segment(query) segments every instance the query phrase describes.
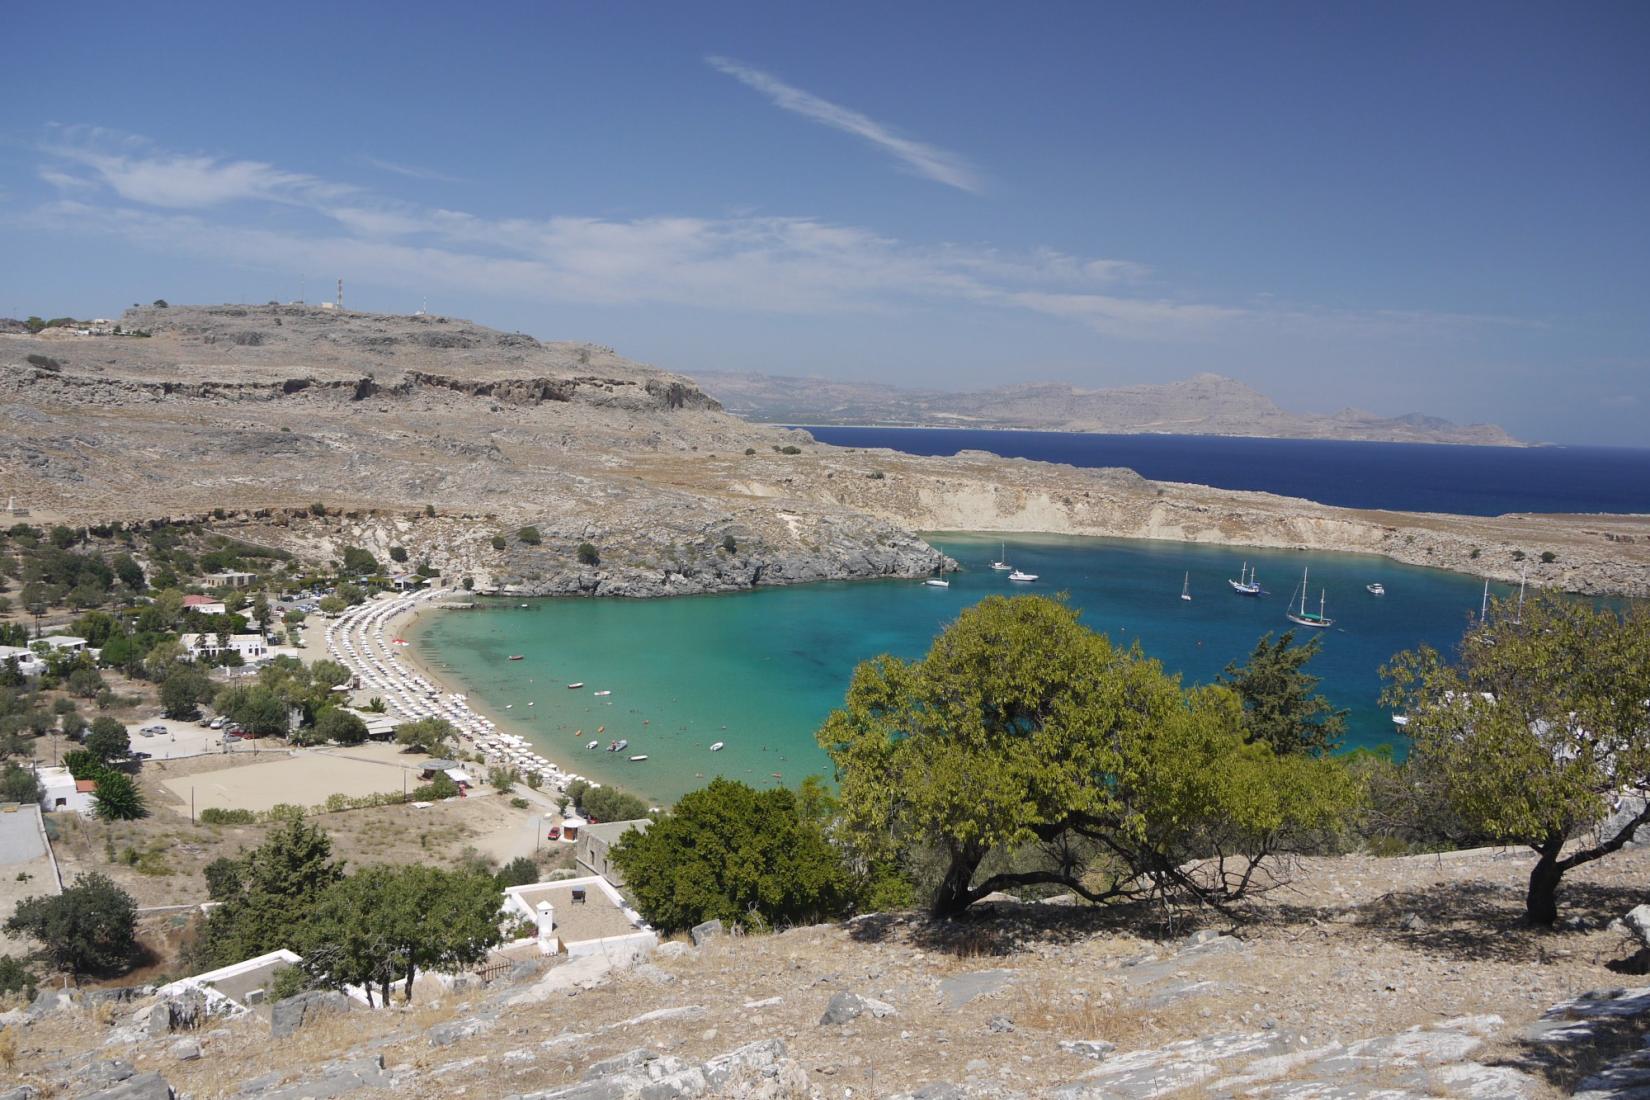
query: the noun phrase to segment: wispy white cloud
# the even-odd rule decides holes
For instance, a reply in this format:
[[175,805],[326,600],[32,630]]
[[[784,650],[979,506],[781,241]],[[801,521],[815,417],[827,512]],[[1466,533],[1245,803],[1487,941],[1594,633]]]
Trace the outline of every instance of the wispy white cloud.
[[60,198],[28,213],[30,226],[115,237],[158,252],[279,271],[336,270],[362,281],[419,290],[452,289],[501,299],[625,306],[672,305],[719,311],[789,314],[908,314],[937,309],[998,309],[1055,318],[1110,336],[1149,341],[1221,340],[1244,328],[1357,338],[1372,334],[1462,332],[1494,318],[1320,310],[1256,297],[1241,304],[1206,302],[1170,291],[1161,276],[1129,261],[1074,256],[1052,249],[1012,251],[975,244],[921,245],[857,227],[810,218],[740,214],[718,217],[655,216],[621,220],[577,216],[495,217],[389,200],[360,188],[252,161],[177,154],[125,138],[52,144],[39,173],[60,188]]
[[837,104],[789,84],[770,74],[723,57],[712,55],[705,59],[710,66],[763,94],[775,105],[827,126],[861,138],[895,157],[911,172],[929,179],[974,194],[982,194],[985,189],[981,175],[960,155],[901,136],[885,125],[861,113]]
[[363,156],[360,161],[382,171],[418,180],[447,183],[463,183],[468,181],[461,178],[420,166],[404,164],[371,156]]
[[178,209],[207,207],[240,200],[252,200],[301,205],[341,199],[357,190],[352,186],[328,182],[307,174],[281,170],[265,162],[229,159],[205,154],[186,154],[160,150],[136,135],[118,135],[100,128],[58,127],[55,140],[45,148],[59,163],[42,171],[43,178],[68,190],[101,182],[125,199],[153,206]]

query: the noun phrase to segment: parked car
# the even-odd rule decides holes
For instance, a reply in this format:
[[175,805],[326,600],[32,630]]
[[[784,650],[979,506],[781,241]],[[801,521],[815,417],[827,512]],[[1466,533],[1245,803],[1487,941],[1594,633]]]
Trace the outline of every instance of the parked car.
[[220,716],[212,719],[209,724],[209,728],[215,730],[222,729],[225,723],[225,719]]
[[135,751],[130,754],[131,758],[140,761],[153,758],[151,753],[140,751]]

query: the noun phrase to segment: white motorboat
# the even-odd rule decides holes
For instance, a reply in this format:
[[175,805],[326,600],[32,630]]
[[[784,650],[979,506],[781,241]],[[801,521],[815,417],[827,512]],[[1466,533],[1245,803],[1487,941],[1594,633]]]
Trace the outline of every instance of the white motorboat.
[[1013,582],[1020,582],[1024,583],[1037,581],[1040,577],[1036,574],[1027,572],[1018,569],[1014,569],[1009,575],[1007,579]]
[[647,754],[631,755],[628,759],[632,762],[643,762],[649,759]]
[[586,750],[595,750],[599,745],[599,740],[591,740],[586,746]]
[[600,690],[593,693],[597,697],[612,695],[611,690]]
[[1384,596],[1386,592],[1384,585],[1379,582],[1374,582],[1366,585],[1366,589],[1371,595],[1378,596]]
[[950,582],[942,578],[936,577],[931,577],[924,581],[925,586],[940,588],[950,588]]
[[567,689],[574,690],[579,689],[585,686],[584,682],[575,682],[567,685]]
[[725,742],[719,741],[714,743],[709,747],[709,751],[715,752],[720,751],[725,747]]

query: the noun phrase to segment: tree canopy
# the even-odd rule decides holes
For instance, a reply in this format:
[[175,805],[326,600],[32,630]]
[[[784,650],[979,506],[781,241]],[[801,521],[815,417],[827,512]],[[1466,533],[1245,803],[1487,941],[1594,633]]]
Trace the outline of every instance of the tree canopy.
[[[927,888],[935,915],[954,915],[994,890],[1047,883],[1095,901],[1157,892],[1217,903],[1249,887],[1255,866],[1297,832],[1328,826],[1353,796],[1343,769],[1308,756],[1278,756],[1267,743],[1246,741],[1240,700],[1218,685],[1187,690],[1137,649],[1123,650],[1079,624],[1076,610],[1041,597],[990,597],[966,612],[937,638],[921,662],[880,657],[857,667],[843,706],[829,716],[817,737],[836,765],[842,800],[836,833],[864,870],[895,864],[917,879],[924,863],[934,868]],[[1217,856],[1200,874],[1181,869],[1189,860]],[[989,859],[996,869],[979,874]]]
[[447,720],[439,718],[427,718],[401,724],[395,730],[396,741],[409,750],[420,751],[432,756],[441,757],[450,752],[457,733],[456,728]]
[[758,791],[740,782],[720,778],[687,795],[645,832],[629,831],[611,851],[612,862],[622,870],[644,918],[663,929],[674,932],[712,918],[747,926],[813,921],[840,914],[853,899],[853,878],[819,823],[801,814],[795,793],[785,789]]
[[1302,753],[1321,755],[1335,750],[1345,730],[1346,710],[1335,710],[1327,700],[1315,691],[1320,679],[1305,672],[1305,666],[1321,649],[1323,638],[1316,635],[1300,646],[1293,646],[1294,631],[1286,631],[1274,641],[1270,632],[1260,639],[1245,665],[1229,664],[1218,681],[1232,688],[1242,701],[1244,726],[1248,740],[1265,742],[1280,754]]
[[319,982],[332,985],[357,984],[371,989],[376,984],[384,1003],[388,1003],[390,982],[405,979],[405,996],[410,1002],[416,973],[422,969],[453,969],[480,961],[501,938],[499,926],[500,891],[492,875],[473,869],[450,870],[423,865],[370,866],[331,885],[310,911],[299,936],[305,969]]
[[85,747],[103,762],[124,758],[130,753],[130,741],[127,728],[117,720],[105,715],[93,719],[84,741]]
[[148,810],[145,796],[132,777],[123,772],[101,766],[94,778],[93,798],[95,815],[101,820],[134,820],[147,816]]
[[[1468,824],[1499,840],[1529,845],[1537,854],[1526,898],[1527,915],[1535,924],[1550,925],[1557,920],[1557,890],[1565,872],[1617,851],[1650,819],[1644,797],[1650,783],[1650,607],[1640,604],[1621,611],[1543,594],[1520,608],[1495,602],[1486,620],[1465,632],[1452,663],[1428,646],[1398,654],[1382,672],[1389,684],[1384,701],[1407,713],[1414,766],[1441,777],[1447,800]],[[1610,830],[1601,827],[1613,810],[1626,807]]]
[[30,897],[20,902],[4,926],[8,933],[32,936],[43,945],[44,952],[58,968],[78,974],[117,972],[129,963],[135,946],[136,902],[102,873],[93,872],[83,875],[59,895]]
[[262,844],[236,861],[238,869],[218,867],[210,884],[215,898],[220,890],[224,895],[205,923],[199,949],[209,965],[220,966],[291,945],[306,915],[329,888],[344,877],[344,863],[333,859],[330,837],[320,828],[298,819],[285,822],[270,832]]

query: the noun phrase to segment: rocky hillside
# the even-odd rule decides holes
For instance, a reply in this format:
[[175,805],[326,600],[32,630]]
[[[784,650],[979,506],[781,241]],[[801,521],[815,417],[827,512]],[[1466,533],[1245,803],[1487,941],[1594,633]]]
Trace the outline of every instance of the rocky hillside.
[[700,372],[699,381],[731,410],[757,421],[796,424],[867,424],[897,426],[1008,428],[1125,434],[1154,433],[1521,446],[1497,425],[1462,425],[1416,413],[1390,418],[1350,408],[1331,415],[1290,413],[1246,384],[1214,374],[1200,374],[1183,381],[1092,390],[1056,383],[1027,383],[978,392],[907,391],[890,386],[742,373]]
[[[1339,509],[1263,494],[1150,482],[1129,471],[1079,469],[971,453],[938,459],[824,446],[801,433],[739,420],[688,380],[589,345],[548,343],[451,319],[360,314],[291,306],[134,309],[122,323],[154,333],[149,337],[0,334],[0,501],[14,495],[35,523],[138,521],[193,515],[241,525],[240,535],[326,560],[350,545],[405,547],[453,579],[469,575],[480,588],[511,592],[651,596],[820,579],[922,575],[948,563],[915,533],[934,530],[1042,532],[1377,553],[1408,562],[1583,592],[1650,595],[1650,517],[1453,517]],[[579,560],[585,542],[599,560]]]
[[484,984],[472,978],[417,1004],[370,1011],[325,993],[222,1016],[136,988],[41,994],[33,1005],[0,1015],[16,1045],[11,1096],[132,1098],[517,1097],[539,1100],[804,1100],[1111,1100],[1370,1097],[1532,1100],[1577,1095],[1599,1100],[1642,1096],[1650,1083],[1650,990],[1630,962],[1642,939],[1616,918],[1642,900],[1650,855],[1640,848],[1579,868],[1567,876],[1562,930],[1539,934],[1518,921],[1529,853],[1485,851],[1386,859],[1308,859],[1289,887],[1213,923],[1164,928],[1161,911],[995,901],[960,922],[936,925],[912,914],[886,914],[770,935],[667,942],[647,957],[614,954],[522,964]]

